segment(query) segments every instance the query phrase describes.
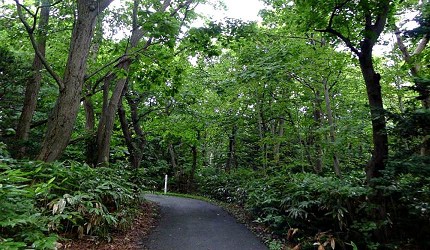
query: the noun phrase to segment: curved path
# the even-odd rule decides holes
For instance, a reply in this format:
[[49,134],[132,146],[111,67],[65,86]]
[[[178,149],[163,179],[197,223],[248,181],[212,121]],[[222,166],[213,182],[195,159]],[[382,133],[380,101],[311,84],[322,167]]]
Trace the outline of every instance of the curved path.
[[143,243],[151,250],[252,250],[268,250],[244,225],[235,222],[237,221],[221,208],[206,202],[192,199],[148,194],[144,197],[159,204],[161,208],[161,218],[158,226],[154,231]]

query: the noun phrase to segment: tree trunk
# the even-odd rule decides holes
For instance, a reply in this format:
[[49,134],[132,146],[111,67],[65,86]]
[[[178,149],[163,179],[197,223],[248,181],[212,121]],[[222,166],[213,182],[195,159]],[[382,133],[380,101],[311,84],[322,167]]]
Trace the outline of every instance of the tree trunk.
[[280,158],[280,154],[281,140],[284,134],[284,127],[285,121],[284,117],[281,117],[279,120],[279,122],[278,127],[279,125],[278,131],[278,135],[277,133],[278,139],[274,147],[274,161],[276,164],[279,163]]
[[321,137],[319,133],[320,132],[314,132],[322,127],[322,118],[321,103],[322,105],[321,95],[319,90],[315,90],[314,92],[315,96],[313,106],[314,106],[314,110],[313,115],[314,123],[312,135],[313,139],[312,141],[314,145],[313,146],[315,150],[315,154],[314,169],[316,173],[318,173],[322,172],[323,165],[323,161],[322,159],[323,155],[321,143]]
[[95,113],[93,103],[91,99],[92,98],[88,96],[84,98],[83,104],[85,112],[86,124],[85,122],[86,138],[86,160],[87,164],[92,165],[95,163],[96,149],[96,144],[94,139],[95,117]]
[[349,38],[333,28],[333,19],[339,9],[333,10],[327,29],[317,31],[330,33],[341,39],[350,50],[358,56],[361,71],[365,82],[372,121],[372,127],[373,147],[372,156],[366,167],[366,174],[368,182],[375,177],[379,177],[382,175],[381,171],[385,169],[385,162],[388,158],[388,138],[386,128],[386,122],[383,107],[383,103],[380,82],[381,76],[375,72],[372,54],[373,48],[384,29],[386,25],[389,13],[392,6],[392,1],[388,0],[380,0],[378,6],[378,10],[374,10],[374,14],[370,9],[366,9],[363,16],[364,29],[362,31],[363,37],[359,42],[359,49],[357,49]]
[[[198,152],[197,147],[195,144],[191,146],[192,156],[192,165],[191,170],[189,175],[187,192],[191,192],[194,191],[195,183],[195,175],[197,168]],[[198,136],[197,137],[197,141],[200,141],[200,131],[197,131]]]
[[[329,89],[327,81],[327,79],[323,80],[324,91],[325,107],[326,107],[327,119],[329,124],[330,130],[330,141],[333,145],[334,144],[336,140],[335,127],[332,109],[331,108],[331,104],[330,100]],[[333,168],[336,175],[340,177],[341,175],[339,160],[338,154],[335,145],[332,146],[334,147],[333,154]]]
[[139,123],[139,117],[138,102],[137,102],[133,100],[128,96],[126,96],[127,102],[130,108],[131,112],[131,116],[132,126],[135,133],[136,139],[135,138],[136,141],[134,145],[134,149],[133,153],[136,155],[134,156],[136,163],[136,167],[139,167],[141,162],[143,158],[143,155],[144,149],[146,145],[146,141],[144,132],[143,132]]
[[[139,167],[143,157],[143,151],[146,144],[145,136],[139,124],[138,103],[133,100],[129,96],[125,95],[126,99],[131,111],[131,118],[132,126],[130,126],[127,120],[125,111],[122,104],[122,97],[119,103],[118,110],[119,117],[124,137],[130,156],[130,161],[131,165],[135,168]],[[128,90],[124,89],[124,93]],[[133,133],[135,137],[133,141],[133,139]],[[133,128],[134,132],[130,129]]]
[[264,107],[264,103],[263,105],[264,99],[264,93],[263,93],[261,98],[258,102],[258,106],[259,110],[258,112],[259,116],[258,117],[258,121],[259,133],[260,141],[263,141],[261,146],[260,147],[260,151],[262,159],[262,162],[263,168],[266,168],[268,163],[267,156],[267,144],[264,140],[266,136],[267,130],[267,124],[265,116]]
[[[97,133],[97,146],[98,150],[97,157],[97,164],[107,164],[109,161],[109,156],[111,137],[115,120],[115,116],[123,90],[127,83],[127,79],[123,78],[117,78],[116,76],[109,78],[117,81],[107,108],[104,111],[101,116]],[[139,7],[138,9],[139,1],[135,0],[134,3],[132,19],[133,19],[133,28],[130,40],[130,47],[127,48],[126,54],[133,49],[137,47],[145,36],[145,32],[142,27],[139,27],[137,22]],[[116,67],[119,71],[128,73],[133,59],[126,57]],[[172,0],[164,0],[163,4],[159,12],[164,12],[169,6]],[[149,37],[145,45],[141,50],[147,49],[152,43],[152,38]]]
[[[17,150],[17,158],[21,158],[25,156],[27,148],[26,148],[25,144],[28,140],[29,136],[31,121],[37,105],[37,99],[41,84],[42,76],[41,71],[43,68],[43,64],[39,56],[35,52],[32,68],[33,72],[31,77],[28,81],[26,87],[23,107],[18,123],[16,131],[16,139],[19,143],[19,147]],[[47,32],[46,33],[50,13],[49,0],[43,0],[41,4],[46,7],[42,7],[41,9],[38,26],[37,47],[43,57],[45,57],[46,50]]]
[[173,144],[169,144],[168,149],[170,155],[170,159],[171,163],[174,173],[175,177],[177,177],[179,180],[183,174],[182,171],[183,170],[179,168],[178,165],[176,157],[176,153],[175,153]]
[[[97,133],[97,165],[109,164],[110,145],[112,133],[115,122],[115,117],[122,94],[125,84],[126,86],[127,79],[120,79],[115,86],[112,95],[110,99],[107,103],[104,103],[104,109],[103,107],[101,118],[100,117]],[[127,71],[129,68],[131,62],[126,60],[121,68]],[[107,81],[112,81],[110,80],[117,78],[112,74]],[[109,93],[104,93],[105,97]],[[105,91],[109,91],[107,88]]]
[[133,143],[132,134],[130,130],[129,124],[128,124],[125,111],[122,104],[122,97],[121,99],[118,108],[118,114],[122,130],[124,137],[129,153],[130,160],[129,160],[133,168],[137,169],[138,168],[140,164],[140,159],[138,158],[138,154],[135,151],[135,147]]
[[359,58],[360,66],[363,77],[365,81],[366,87],[372,122],[372,134],[374,147],[372,152],[372,156],[366,167],[366,172],[367,180],[371,180],[373,178],[382,176],[381,171],[385,169],[385,162],[388,158],[388,138],[386,128],[386,122],[384,112],[380,81],[381,77],[378,73],[375,72],[372,57],[372,46],[364,41],[362,44],[362,49]]
[[230,168],[236,167],[237,163],[236,162],[236,139],[237,127],[235,124],[232,129],[232,132],[230,136],[229,134],[229,146],[227,155],[226,170],[228,172],[232,169]]
[[[97,149],[95,129],[95,113],[92,98],[95,87],[92,82],[88,81],[84,86],[84,97],[83,104],[85,112],[85,118],[86,124],[85,128],[86,132],[86,162],[91,166],[95,166],[97,158]],[[97,63],[97,57],[99,53],[100,45],[103,39],[103,21],[104,15],[100,13],[97,18],[97,22],[88,60],[90,62],[94,64]],[[98,81],[94,84],[98,85]],[[106,86],[102,89],[105,90]]]
[[86,64],[92,37],[94,33],[95,23],[97,15],[107,7],[112,0],[105,0],[96,2],[83,0],[77,0],[77,17],[74,24],[69,52],[68,60],[66,65],[64,77],[62,81],[63,85],[60,89],[59,96],[48,120],[47,130],[38,159],[45,161],[53,161],[59,158],[69,142],[74,126],[79,108],[86,68]]

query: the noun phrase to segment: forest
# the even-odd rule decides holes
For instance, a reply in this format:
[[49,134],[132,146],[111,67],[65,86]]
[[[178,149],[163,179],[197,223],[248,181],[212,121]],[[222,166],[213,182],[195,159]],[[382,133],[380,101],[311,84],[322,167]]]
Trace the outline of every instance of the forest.
[[[210,4],[222,9],[222,3],[217,0],[13,0],[2,0],[0,11],[0,249],[57,249],[57,242],[90,235],[109,242],[113,231],[129,228],[143,201],[143,192],[162,190],[165,175],[169,175],[169,190],[179,193],[197,195],[242,207],[253,221],[267,228],[272,236],[264,242],[273,249],[430,249],[430,48],[430,2],[426,0],[263,0],[266,8],[260,11],[261,23],[231,19],[216,21],[197,13],[196,6]],[[199,28],[192,24],[199,18],[206,21]]]

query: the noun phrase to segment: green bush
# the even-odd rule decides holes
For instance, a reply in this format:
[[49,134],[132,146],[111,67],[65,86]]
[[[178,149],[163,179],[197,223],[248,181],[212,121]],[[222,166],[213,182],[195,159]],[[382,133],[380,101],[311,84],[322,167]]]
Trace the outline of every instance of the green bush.
[[229,172],[219,171],[213,168],[205,168],[200,174],[197,178],[198,187],[198,191],[201,195],[205,196],[222,201],[232,203],[236,203],[242,205],[245,203],[247,196],[247,186],[256,175],[253,171],[248,169],[242,168],[232,170]]
[[255,181],[249,190],[249,196],[246,205],[249,210],[261,221],[269,225],[277,232],[285,235],[291,227],[297,227],[302,229],[327,230],[333,229],[340,230],[345,229],[350,222],[355,211],[350,210],[357,208],[356,203],[364,198],[370,191],[360,183],[351,178],[340,179],[332,177],[324,177],[309,173],[300,173],[287,176],[281,176],[269,177]]
[[29,247],[39,249],[54,249],[57,238],[56,234],[49,234],[48,225],[50,218],[44,214],[44,209],[36,206],[36,202],[39,196],[46,195],[46,187],[52,184],[53,179],[44,183],[39,183],[31,185],[31,172],[26,172],[10,167],[11,160],[7,166],[3,160],[0,164],[0,249],[23,249]]

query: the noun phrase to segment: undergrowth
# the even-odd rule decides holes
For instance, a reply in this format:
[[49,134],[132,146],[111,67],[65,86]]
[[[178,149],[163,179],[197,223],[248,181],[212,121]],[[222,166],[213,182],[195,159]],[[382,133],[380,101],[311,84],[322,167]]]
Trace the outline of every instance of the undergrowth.
[[[429,219],[430,179],[425,176],[418,176],[411,173],[396,173],[393,169],[395,164],[391,164],[389,168],[384,174],[384,178],[377,179],[372,185],[365,183],[364,172],[358,171],[345,174],[343,178],[319,175],[312,173],[283,173],[283,171],[274,171],[270,175],[247,169],[237,169],[228,173],[217,170],[205,169],[198,179],[200,194],[215,199],[240,205],[250,213],[254,221],[268,226],[272,234],[271,249],[281,249],[286,245],[305,249],[430,249],[430,244],[425,235],[430,232]],[[383,217],[378,216],[379,211],[386,211]],[[384,231],[383,240],[377,234]],[[212,173],[218,171],[217,175]]]
[[69,238],[90,236],[109,241],[111,231],[128,228],[142,200],[141,190],[138,186],[128,181],[133,178],[131,172],[119,164],[108,167],[92,168],[85,164],[71,161],[49,163],[13,160],[3,150],[0,161],[0,249],[53,249],[62,236]]

